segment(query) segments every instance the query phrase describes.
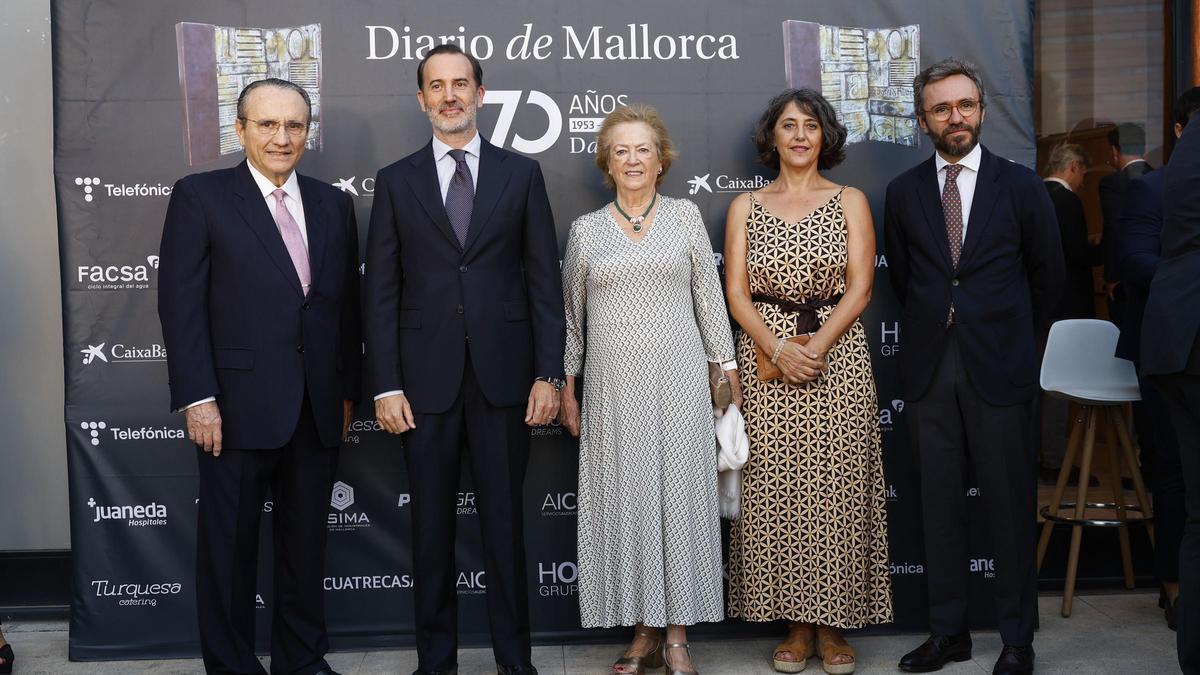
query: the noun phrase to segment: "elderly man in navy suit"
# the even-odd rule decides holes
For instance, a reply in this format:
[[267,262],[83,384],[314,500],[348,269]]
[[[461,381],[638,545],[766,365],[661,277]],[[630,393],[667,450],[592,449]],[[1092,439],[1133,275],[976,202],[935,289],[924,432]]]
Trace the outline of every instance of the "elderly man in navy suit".
[[918,121],[937,149],[934,156],[891,181],[886,194],[884,230],[892,285],[903,307],[901,377],[920,474],[932,637],[900,660],[900,669],[916,673],[939,670],[946,662],[969,660],[972,646],[967,624],[968,567],[967,468],[973,466],[986,512],[995,564],[995,601],[1004,648],[992,672],[1001,675],[1032,673],[1034,658],[1032,642],[1037,610],[1035,552],[1036,487],[1030,406],[1039,391],[1037,330],[1054,310],[1064,278],[1064,264],[1055,212],[1041,180],[1031,170],[991,153],[978,142],[987,107],[983,82],[973,66],[950,58],[929,67],[913,80]]
[[456,673],[457,623],[454,550],[456,493],[463,454],[470,468],[482,528],[489,619],[496,662],[501,675],[536,675],[530,660],[528,601],[522,518],[522,488],[528,459],[530,427],[547,423],[558,413],[558,391],[563,387],[565,324],[555,227],[538,162],[493,146],[478,134],[475,114],[484,94],[480,62],[451,43],[430,50],[417,68],[418,101],[431,122],[434,137],[421,150],[379,171],[368,237],[364,303],[368,369],[379,422],[389,432],[402,434],[412,502],[418,673]]
[[341,443],[361,386],[357,226],[350,198],[323,182],[299,174],[294,170],[305,149],[312,112],[307,92],[291,82],[271,78],[247,85],[238,100],[236,130],[247,158],[233,168],[186,176],[175,184],[166,216],[160,252],[159,312],[168,359],[172,410],[185,409],[188,437],[198,445],[199,486],[196,587],[201,649],[209,673],[265,673],[255,655],[255,596],[259,522],[268,488],[274,499],[274,605],[271,647],[271,673],[332,673],[324,657],[328,649],[323,590],[327,503]]

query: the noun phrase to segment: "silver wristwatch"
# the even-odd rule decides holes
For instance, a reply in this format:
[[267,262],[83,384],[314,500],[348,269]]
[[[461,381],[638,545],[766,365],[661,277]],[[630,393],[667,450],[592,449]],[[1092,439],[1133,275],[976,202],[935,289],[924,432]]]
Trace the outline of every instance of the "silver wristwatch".
[[564,379],[553,377],[537,377],[534,381],[543,381],[552,385],[556,391],[560,391],[564,388],[566,383]]

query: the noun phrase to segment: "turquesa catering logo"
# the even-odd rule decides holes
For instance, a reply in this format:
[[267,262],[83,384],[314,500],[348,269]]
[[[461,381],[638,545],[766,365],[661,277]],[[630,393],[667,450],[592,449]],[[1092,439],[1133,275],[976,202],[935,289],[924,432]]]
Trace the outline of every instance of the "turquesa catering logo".
[[97,598],[107,598],[112,600],[119,606],[147,606],[156,607],[160,599],[164,600],[182,594],[182,582],[169,581],[146,583],[121,583],[112,581],[108,579],[100,579],[89,582]]

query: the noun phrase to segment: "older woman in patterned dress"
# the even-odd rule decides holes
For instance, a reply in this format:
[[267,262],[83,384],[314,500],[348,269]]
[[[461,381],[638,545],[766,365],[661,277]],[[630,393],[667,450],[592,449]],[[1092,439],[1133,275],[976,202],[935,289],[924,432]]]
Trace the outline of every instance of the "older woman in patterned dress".
[[[721,368],[732,382],[735,403],[739,402],[733,342],[709,237],[696,204],[658,194],[657,188],[676,154],[656,110],[637,105],[620,108],[606,118],[598,135],[597,163],[616,195],[612,202],[572,223],[563,268],[567,329],[562,419],[569,432],[580,437],[578,523],[579,605],[583,627],[635,626],[635,640],[613,666],[614,673],[641,673],[666,661],[667,673],[694,673],[686,640],[686,626],[723,620],[721,552],[717,488],[717,470],[709,368]],[[575,396],[575,379],[582,375],[582,406]],[[666,643],[657,628],[666,626]]]

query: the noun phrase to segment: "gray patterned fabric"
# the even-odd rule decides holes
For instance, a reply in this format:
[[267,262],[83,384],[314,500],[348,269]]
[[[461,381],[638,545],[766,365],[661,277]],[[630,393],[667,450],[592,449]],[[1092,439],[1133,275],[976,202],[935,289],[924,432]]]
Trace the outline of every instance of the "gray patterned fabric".
[[445,201],[448,218],[460,244],[465,245],[473,209],[474,193],[474,187],[470,169],[466,161],[466,151],[461,149],[453,149],[448,152],[456,162],[455,172],[451,178]]
[[734,358],[733,341],[710,241],[697,207],[691,201],[662,197],[653,221],[637,243],[625,234],[606,208],[579,217],[571,227],[563,269],[567,324],[566,373],[583,376],[578,502],[579,605],[583,627],[608,627],[642,622],[652,627],[723,620],[721,549],[718,509],[716,447],[707,372],[708,362],[723,362]]

